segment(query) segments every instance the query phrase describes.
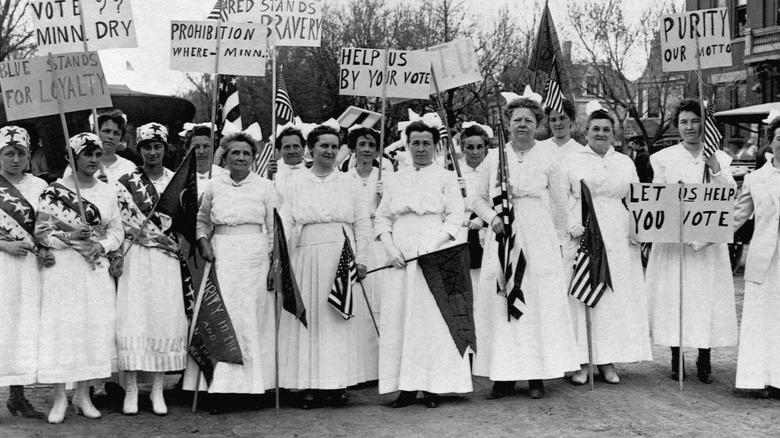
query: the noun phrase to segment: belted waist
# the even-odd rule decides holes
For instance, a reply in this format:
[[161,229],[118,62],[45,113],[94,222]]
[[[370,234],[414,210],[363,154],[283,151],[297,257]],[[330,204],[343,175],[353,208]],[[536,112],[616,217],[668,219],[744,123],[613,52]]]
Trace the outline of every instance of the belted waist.
[[351,224],[344,222],[330,222],[326,223],[310,223],[302,226],[298,240],[297,246],[306,246],[327,243],[340,242],[344,242],[344,229],[346,229],[347,235],[352,236],[352,228]]
[[263,226],[259,224],[242,224],[234,226],[224,225],[220,225],[216,226],[214,234],[223,235],[236,235],[259,234],[263,234]]

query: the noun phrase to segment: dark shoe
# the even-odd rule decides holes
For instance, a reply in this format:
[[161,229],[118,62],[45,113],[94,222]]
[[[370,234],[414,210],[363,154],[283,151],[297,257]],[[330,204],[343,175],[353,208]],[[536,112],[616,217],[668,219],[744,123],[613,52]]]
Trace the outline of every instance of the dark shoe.
[[770,386],[768,387],[767,388],[767,395],[769,398],[776,399],[780,399],[780,388]]
[[440,402],[440,398],[438,394],[432,393],[424,392],[424,403],[427,408],[436,408],[439,406]]
[[106,393],[107,399],[109,404],[115,407],[120,411],[124,401],[125,395],[125,390],[121,386],[116,383],[112,382],[105,382],[104,387]]
[[11,414],[15,416],[19,414],[26,418],[31,418],[40,419],[45,418],[44,413],[35,410],[28,400],[24,397],[22,388],[22,391],[16,390],[12,390],[11,394],[8,399],[6,405]]
[[208,397],[209,410],[211,415],[219,415],[223,413],[227,410],[225,405],[226,401],[224,397],[220,394],[209,394]]
[[697,377],[702,383],[709,384],[713,383],[711,365],[710,349],[699,349],[699,354],[697,362]]
[[307,390],[301,400],[300,408],[306,410],[313,409],[319,407],[319,401],[315,395],[315,392],[312,390]]
[[390,407],[395,408],[402,408],[410,405],[415,403],[417,395],[417,391],[401,391],[398,397],[392,403],[391,401]]
[[545,394],[543,380],[529,380],[529,397],[532,399],[541,399]]
[[[671,347],[672,358],[671,360],[672,370],[671,379],[677,381],[679,380],[679,369],[680,347]],[[684,369],[684,356],[683,358],[683,381],[686,377]]]
[[487,399],[492,400],[500,399],[514,392],[515,382],[513,381],[495,381],[491,390],[487,396]]
[[333,405],[336,406],[342,406],[346,405],[349,401],[349,395],[346,389],[344,389],[336,391],[333,397]]

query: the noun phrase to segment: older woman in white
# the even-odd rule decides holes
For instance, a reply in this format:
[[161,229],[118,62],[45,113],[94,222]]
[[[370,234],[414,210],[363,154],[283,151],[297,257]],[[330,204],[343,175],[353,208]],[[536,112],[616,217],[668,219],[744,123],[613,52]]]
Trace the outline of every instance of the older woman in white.
[[[622,201],[629,193],[630,183],[639,182],[632,160],[626,155],[616,152],[612,146],[614,138],[614,120],[596,101],[594,108],[590,103],[587,127],[588,145],[568,155],[565,162],[564,171],[567,176],[569,192],[575,200],[575,204],[569,213],[569,233],[576,246],[579,242],[584,230],[581,214],[581,181],[585,182],[590,191],[601,234],[606,248],[612,283],[612,288],[605,291],[597,305],[591,312],[593,362],[598,365],[603,377],[609,383],[616,384],[620,381],[613,362],[633,362],[652,359],[643,273],[639,246],[629,240],[629,215]],[[585,316],[585,304],[570,295],[569,301],[575,326],[581,369],[572,375],[572,383],[579,385],[587,383],[588,344]]]
[[365,301],[357,289],[353,293],[353,306],[354,318],[346,319],[328,302],[347,234],[356,255],[358,278],[365,278],[366,250],[370,237],[371,227],[367,203],[361,195],[359,186],[353,177],[336,170],[335,160],[339,145],[339,128],[334,119],[312,129],[307,138],[307,145],[312,154],[314,165],[310,170],[300,170],[291,179],[281,212],[286,231],[300,226],[300,232],[289,247],[293,248],[292,263],[307,315],[308,328],[287,312],[282,312],[280,323],[280,387],[306,390],[300,406],[305,409],[316,407],[329,399],[335,404],[345,404],[348,400],[347,387],[367,381],[369,374],[364,357],[366,344],[360,342],[361,331],[371,330]]
[[[737,323],[733,282],[727,244],[693,243],[686,244],[682,252],[678,243],[655,243],[650,254],[646,274],[646,282],[650,299],[650,318],[652,338],[655,343],[670,346],[672,350],[672,378],[678,380],[678,362],[680,351],[679,329],[680,281],[680,257],[684,262],[683,291],[683,346],[698,348],[697,373],[699,380],[705,383],[712,383],[710,353],[710,347],[726,347],[737,345]],[[654,173],[654,183],[701,183],[705,173],[713,183],[735,185],[729,166],[731,159],[724,151],[718,151],[706,158],[703,153],[702,135],[704,123],[699,102],[687,99],[678,105],[674,120],[684,141],[653,154],[650,158]]]
[[[529,397],[537,399],[544,395],[543,379],[562,378],[565,372],[579,369],[574,334],[566,292],[560,246],[556,230],[564,228],[567,215],[567,199],[564,176],[557,163],[557,154],[549,148],[540,148],[534,138],[535,132],[544,115],[536,96],[510,101],[505,111],[512,142],[506,147],[511,202],[514,209],[516,237],[513,253],[517,257],[523,252],[526,262],[521,288],[525,298],[525,312],[518,318],[508,318],[508,298],[497,293],[497,277],[503,274],[499,266],[496,234],[509,233],[495,209],[493,199],[501,193],[498,178],[499,155],[491,153],[480,167],[480,183],[473,209],[489,225],[477,301],[489,309],[488,320],[479,324],[490,333],[488,343],[478,341],[478,351],[474,365],[474,375],[488,377],[495,382],[488,398],[500,398],[513,392],[516,380],[529,380]],[[564,221],[557,228],[553,221]],[[512,262],[517,268],[518,259]]]
[[[89,380],[108,378],[116,369],[115,305],[116,287],[110,273],[107,255],[121,247],[124,234],[115,188],[95,178],[102,152],[100,139],[92,133],[82,133],[71,138],[69,145],[75,157],[75,172],[51,184],[42,194],[36,221],[36,235],[41,244],[50,248],[57,264],[43,271],[38,377],[38,382],[54,384],[54,404],[48,416],[49,423],[62,423],[68,404],[65,391],[65,382],[79,382],[72,402],[77,412],[88,418],[100,418],[101,414],[91,403],[89,395]],[[86,221],[82,220],[76,196],[76,183],[80,189]]]
[[755,215],[755,229],[747,257],[745,276],[745,290],[736,378],[736,388],[761,389],[768,386],[770,396],[780,399],[780,321],[777,317],[777,311],[780,306],[780,247],[778,233],[778,223],[780,219],[780,147],[780,113],[770,114],[767,136],[774,157],[760,169],[746,176],[735,209],[735,230],[742,226],[751,216]]
[[30,137],[25,129],[15,126],[6,126],[0,129],[0,211],[0,299],[4,303],[0,321],[0,352],[0,386],[10,386],[10,395],[6,405],[13,415],[21,414],[29,418],[43,418],[44,414],[35,410],[24,395],[24,385],[37,383],[38,347],[41,291],[41,263],[46,267],[53,265],[54,259],[47,248],[38,248],[34,237],[35,217],[40,195],[47,186],[46,182],[25,172],[30,159]]

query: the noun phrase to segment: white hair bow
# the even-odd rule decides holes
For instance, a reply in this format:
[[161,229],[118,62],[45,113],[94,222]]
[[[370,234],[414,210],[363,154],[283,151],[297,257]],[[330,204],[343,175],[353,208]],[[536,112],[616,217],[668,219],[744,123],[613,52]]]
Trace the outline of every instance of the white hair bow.
[[[438,113],[434,112],[425,113],[425,114],[421,116],[415,112],[410,109],[409,112],[409,122],[422,121],[426,125],[431,128],[440,129],[443,125],[442,121]],[[402,129],[409,125],[407,122]]]
[[488,137],[493,138],[494,134],[493,130],[489,126],[483,125],[473,121],[467,121],[462,123],[462,130],[464,131],[468,128],[472,126],[476,126],[482,129],[487,133]]
[[774,109],[772,109],[769,114],[767,118],[762,120],[763,123],[767,124],[771,124],[776,121],[780,118],[780,110]]
[[502,98],[503,96],[506,101],[508,103],[521,98],[528,99],[537,103],[541,104],[542,100],[542,96],[535,92],[531,89],[530,85],[526,85],[524,90],[523,95],[519,95],[513,92],[501,92]]
[[591,114],[595,112],[600,111],[609,112],[596,100],[591,100],[586,106],[586,115],[590,116]]
[[315,126],[322,126],[330,128],[338,132],[340,132],[341,128],[340,124],[333,118],[331,118],[318,125]]
[[223,126],[222,131],[222,135],[225,136],[236,133],[243,132],[248,135],[257,142],[261,141],[263,137],[261,128],[257,122],[252,123],[250,126],[243,130],[239,129],[235,124],[231,122],[226,120]]
[[[211,122],[193,123],[187,122],[183,124],[183,130],[179,132],[179,137],[183,139],[187,136],[188,133],[199,127],[204,127],[213,130],[213,125]],[[230,123],[229,121],[225,123]]]

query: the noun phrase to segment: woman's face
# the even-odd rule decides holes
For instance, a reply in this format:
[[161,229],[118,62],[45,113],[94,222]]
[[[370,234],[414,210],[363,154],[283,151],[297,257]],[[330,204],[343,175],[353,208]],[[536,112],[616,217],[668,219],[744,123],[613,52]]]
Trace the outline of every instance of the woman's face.
[[776,128],[775,131],[771,141],[770,146],[775,157],[779,157],[777,158],[780,159],[780,128]]
[[513,141],[517,141],[523,143],[533,141],[535,132],[537,128],[537,121],[534,112],[528,108],[516,108],[513,112],[509,121],[509,126],[510,132]]
[[463,151],[465,156],[466,162],[470,167],[475,168],[481,164],[485,157],[487,152],[486,146],[483,137],[479,136],[472,136],[466,138],[463,145]]
[[75,157],[77,172],[78,172],[87,176],[92,176],[99,170],[99,166],[103,153],[100,148],[89,148],[85,149]]
[[194,136],[189,147],[194,148],[195,157],[197,165],[199,171],[207,170],[211,161],[212,151],[211,140],[209,136]]
[[226,146],[228,150],[226,157],[226,161],[231,174],[249,172],[251,164],[253,160],[252,146],[246,142],[240,141],[235,141]]
[[118,124],[109,119],[102,123],[99,130],[99,134],[104,150],[111,152],[115,152],[122,138],[122,131]]
[[29,155],[27,149],[13,146],[7,146],[0,150],[0,168],[9,175],[16,176],[21,175],[28,165],[29,159]]
[[414,131],[410,133],[408,141],[409,148],[414,164],[418,166],[426,166],[433,162],[435,151],[435,145],[432,132]]
[[702,131],[702,126],[701,117],[691,111],[682,111],[679,116],[678,121],[678,128],[682,138],[687,143],[692,143],[690,144],[698,143],[700,139]]
[[281,156],[285,164],[290,165],[294,165],[298,164],[303,160],[304,150],[301,140],[298,135],[287,135],[282,137],[280,143],[280,150]]
[[318,167],[328,169],[333,167],[340,145],[339,136],[332,134],[321,134],[318,138],[311,151],[314,164]]
[[139,149],[140,154],[145,166],[153,166],[162,165],[163,159],[165,152],[165,144],[160,141],[148,141],[143,143]]
[[355,151],[356,157],[365,161],[372,161],[379,156],[378,150],[376,142],[373,136],[369,135],[358,137],[356,142]]
[[604,119],[595,119],[590,122],[587,134],[588,145],[594,150],[602,153],[606,151],[612,143],[614,139],[614,130],[611,121]]
[[552,133],[555,138],[564,138],[570,135],[573,121],[566,113],[560,113],[551,109],[548,119],[549,126]]

